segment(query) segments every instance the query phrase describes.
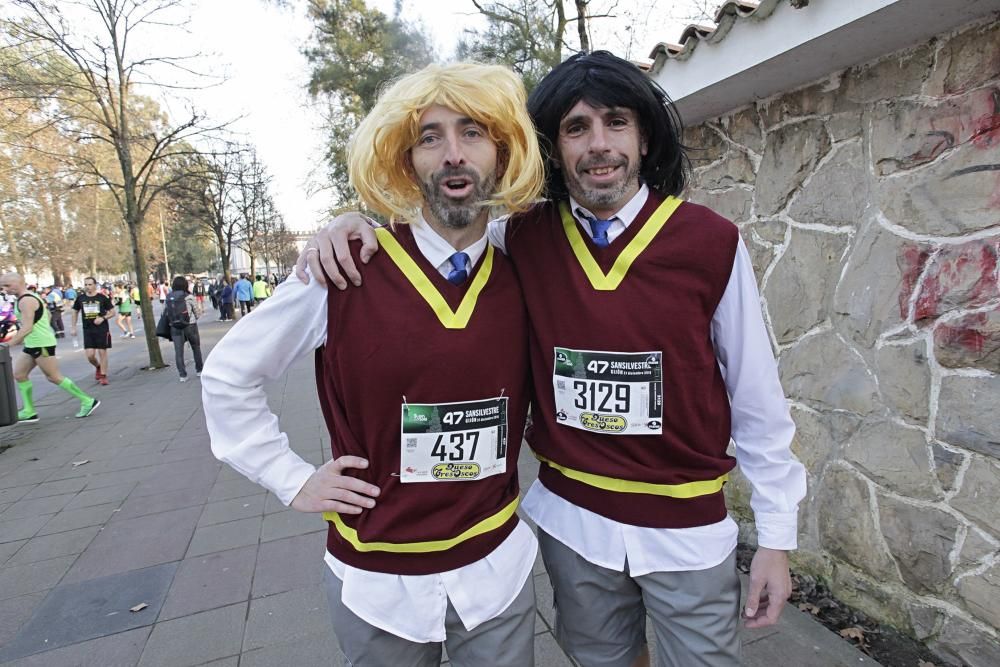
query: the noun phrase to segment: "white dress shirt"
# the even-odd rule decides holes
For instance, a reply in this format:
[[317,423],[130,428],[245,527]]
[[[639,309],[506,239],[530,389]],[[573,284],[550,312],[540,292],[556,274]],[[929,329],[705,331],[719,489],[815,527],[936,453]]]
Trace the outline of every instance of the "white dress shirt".
[[[280,284],[272,296],[240,320],[213,349],[202,372],[203,401],[213,454],[245,476],[271,491],[288,506],[316,469],[289,448],[288,439],[268,405],[262,383],[281,377],[295,361],[325,344],[327,332],[327,291],[313,279],[307,286],[293,278]],[[342,602],[367,623],[414,642],[444,641],[447,604],[451,602],[468,631],[502,613],[519,594],[533,567],[537,549],[536,537],[523,521],[513,531],[490,555],[464,567],[437,574],[417,576],[373,572],[352,567],[326,553],[325,562],[343,583]],[[420,218],[411,226],[419,250],[445,277],[452,268],[448,259],[456,250]],[[486,235],[465,250],[473,267],[486,250]],[[262,354],[246,355],[246,349],[260,350]]]
[[[711,336],[730,399],[732,418],[731,435],[739,468],[752,487],[751,503],[760,546],[784,550],[795,549],[797,542],[797,505],[805,495],[806,471],[791,453],[790,445],[795,429],[778,377],[777,368],[761,313],[759,296],[748,250],[740,238],[729,282],[711,322]],[[630,575],[637,576],[658,571],[685,571],[706,569],[721,563],[737,545],[738,526],[729,516],[717,523],[692,528],[664,529],[627,525],[592,512],[561,498],[536,480],[523,500],[523,509],[537,525],[589,561],[606,568],[624,571],[627,562]],[[615,215],[607,233],[611,242],[634,221],[650,193],[646,185]],[[489,240],[503,250],[505,246],[506,218],[490,222]],[[593,238],[591,226],[583,215],[595,217],[571,197],[569,206],[584,233]]]

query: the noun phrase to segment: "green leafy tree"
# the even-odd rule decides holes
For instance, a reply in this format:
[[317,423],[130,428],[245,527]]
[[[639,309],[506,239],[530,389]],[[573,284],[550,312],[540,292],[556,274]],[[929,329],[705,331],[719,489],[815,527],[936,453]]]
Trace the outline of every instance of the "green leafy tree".
[[434,52],[427,36],[420,26],[405,23],[399,17],[398,3],[393,17],[367,6],[363,0],[309,0],[308,13],[314,25],[313,35],[304,52],[312,68],[309,84],[310,94],[327,102],[326,125],[328,136],[326,155],[329,183],[341,205],[357,203],[356,196],[348,182],[346,156],[349,139],[361,120],[375,104],[379,92],[386,83],[433,62]]
[[[128,233],[112,194],[104,187],[73,188],[66,200],[66,208],[72,220],[72,226],[66,235],[75,251],[75,268],[82,269],[86,275],[98,275],[102,273],[120,274],[131,272],[132,265]],[[150,249],[146,243],[144,249],[148,262],[151,258]]]
[[210,239],[206,237],[204,229],[198,221],[184,216],[179,216],[174,219],[166,236],[167,255],[169,256],[171,272],[175,275],[184,274],[196,274],[210,272],[217,263],[215,249]]

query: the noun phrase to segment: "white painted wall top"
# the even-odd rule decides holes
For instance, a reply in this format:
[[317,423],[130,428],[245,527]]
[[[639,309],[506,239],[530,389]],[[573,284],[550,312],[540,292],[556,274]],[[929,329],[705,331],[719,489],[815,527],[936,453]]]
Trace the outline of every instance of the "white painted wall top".
[[797,10],[787,1],[778,2],[770,14],[762,18],[756,14],[735,21],[730,31],[720,41],[700,40],[691,53],[681,58],[657,57],[650,74],[674,100],[686,124],[695,124],[753,102],[822,78],[831,73],[925,41],[931,37],[1000,11],[1000,0],[811,0],[807,6]]

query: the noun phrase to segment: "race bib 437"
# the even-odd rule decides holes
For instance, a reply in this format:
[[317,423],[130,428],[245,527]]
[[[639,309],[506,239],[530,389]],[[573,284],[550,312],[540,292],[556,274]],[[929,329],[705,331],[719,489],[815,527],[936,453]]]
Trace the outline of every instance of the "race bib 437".
[[434,404],[417,404],[405,403],[402,408],[401,459],[400,482],[444,482],[471,481],[506,472],[507,438],[507,397],[499,397],[480,401]]

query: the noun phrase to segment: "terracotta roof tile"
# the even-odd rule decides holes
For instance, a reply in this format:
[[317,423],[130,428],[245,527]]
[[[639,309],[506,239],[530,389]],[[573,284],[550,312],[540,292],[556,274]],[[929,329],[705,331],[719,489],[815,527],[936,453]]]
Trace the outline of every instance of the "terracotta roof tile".
[[[769,15],[781,0],[729,0],[720,6],[714,17],[715,25],[692,24],[687,26],[681,34],[678,44],[663,42],[656,45],[648,57],[655,61],[662,59],[674,59],[683,60],[689,57],[700,41],[714,43],[722,40],[737,20],[751,18],[762,19]],[[653,65],[662,65],[660,62]]]

